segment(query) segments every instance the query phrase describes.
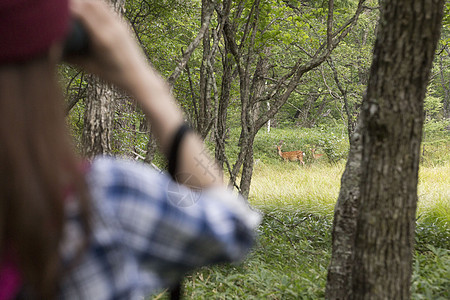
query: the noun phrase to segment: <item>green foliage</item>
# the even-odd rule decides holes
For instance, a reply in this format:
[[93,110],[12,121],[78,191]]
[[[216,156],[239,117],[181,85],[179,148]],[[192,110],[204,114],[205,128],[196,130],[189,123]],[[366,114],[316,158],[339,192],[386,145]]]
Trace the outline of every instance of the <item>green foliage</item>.
[[449,141],[450,141],[450,132],[449,128],[450,124],[450,120],[446,119],[439,120],[435,119],[430,119],[425,122],[423,130],[424,130],[425,137],[427,140],[436,141],[439,139],[443,139]]
[[[311,163],[312,158],[310,148],[316,148],[316,153],[324,153],[328,156],[323,160],[335,163],[345,159],[348,152],[348,140],[345,131],[342,127],[332,127],[328,128],[300,128],[292,129],[272,128],[268,133],[265,128],[261,129],[256,136],[253,144],[254,154],[254,159],[269,164],[280,163],[282,160],[277,153],[277,145],[283,140],[282,151],[291,151],[300,150],[305,152],[306,162]],[[227,142],[226,153],[229,160],[234,161],[237,157],[239,150],[238,144],[240,131],[235,127],[230,132]]]
[[443,216],[434,216],[433,211],[431,214],[423,216],[419,216],[416,226],[416,250],[420,252],[426,252],[430,245],[444,249],[450,250],[450,223],[448,220],[450,216],[447,210],[447,215]]
[[[446,1],[444,7],[443,25],[443,30],[444,32],[448,31],[450,24],[450,2]],[[450,41],[447,39],[443,42],[447,43]]]
[[[228,264],[203,268],[187,276],[184,282],[185,297],[189,299],[318,299],[324,299],[327,269],[331,253],[331,238],[332,218],[300,209],[273,205],[259,207],[264,214],[263,222],[258,229],[259,238],[253,250],[245,261],[239,264]],[[411,290],[413,299],[448,299],[449,295],[450,273],[450,253],[449,249],[439,247],[439,239],[444,232],[437,231],[431,232],[431,236],[427,241],[427,246],[415,252]],[[152,299],[167,299],[167,294],[162,293],[157,295]],[[438,236],[432,235],[439,232]]]
[[443,107],[443,103],[442,103],[440,98],[429,95],[425,98],[424,103],[424,108],[426,115],[427,119],[434,119],[438,117],[439,113],[441,113]]
[[[262,128],[258,133],[255,138],[253,146],[254,152],[254,159],[266,164],[279,164],[283,162],[277,153],[276,146],[283,140],[282,151],[291,151],[300,150],[305,152],[305,162],[309,164],[313,163],[310,148],[316,148],[316,153],[321,153],[327,156],[319,161],[331,163],[344,162],[348,154],[349,144],[346,129],[342,126],[318,126],[313,128],[290,127],[280,128],[272,128],[268,133],[266,128]],[[422,154],[421,163],[425,166],[445,165],[450,162],[450,137],[449,132],[446,128],[448,121],[430,121],[424,126],[425,138],[422,145]],[[226,140],[226,153],[230,162],[236,161],[239,151],[238,143],[240,131],[239,128],[231,128],[230,133]],[[207,141],[207,142],[212,153],[214,149],[214,145]]]
[[142,113],[137,112],[135,108],[131,109],[121,109],[116,113],[115,124],[113,134],[114,147],[113,152],[117,155],[125,155],[129,154],[133,157],[145,157],[146,146],[148,141],[148,135],[146,131],[141,131],[141,127],[147,128],[146,124],[144,124],[146,121]]
[[425,103],[425,109],[427,116],[423,129],[423,134],[424,138],[422,144],[422,163],[427,166],[444,165],[450,161],[450,119],[443,119],[428,117],[440,112],[441,105],[440,101],[433,97],[432,97],[430,102],[430,97],[426,97],[428,99]]
[[275,160],[281,160],[277,153],[276,145],[283,140],[282,151],[291,151],[300,150],[306,153],[307,162],[312,160],[310,148],[316,148],[317,153],[325,153],[329,161],[333,163],[346,158],[348,150],[348,138],[342,128],[338,127],[328,128],[323,127],[321,128],[302,128],[290,129],[272,128],[268,134],[266,130],[260,130],[255,138],[254,147],[255,159],[260,159],[266,162],[272,162]]
[[329,259],[331,218],[296,211],[272,208],[266,211],[262,223],[258,230],[259,238],[254,250],[242,264],[236,265],[224,265],[208,268],[204,268],[187,277],[184,284],[186,297],[190,299],[323,299],[326,279],[327,264]]
[[426,252],[416,252],[413,268],[412,284],[411,288],[413,299],[423,300],[434,299],[442,299],[440,300],[450,299],[450,250],[429,245]]
[[[335,132],[335,136],[329,135],[329,128],[339,124],[345,124],[346,115],[343,109],[342,96],[337,88],[330,68],[325,64],[305,75],[285,106],[279,112],[272,121],[280,127],[312,127],[309,137],[285,137],[280,134],[272,139],[259,133],[254,146],[262,160],[278,159],[270,147],[282,140],[286,140],[282,150],[293,150],[297,148],[305,152],[309,161],[310,155],[309,148],[316,146],[319,153],[325,153],[330,162],[336,162],[346,158],[348,145],[343,140],[342,132]],[[261,13],[257,22],[254,50],[257,55],[263,47],[270,47],[269,54],[271,69],[267,84],[287,73],[287,67],[301,57],[306,61],[317,49],[320,43],[324,42],[328,6],[326,1],[300,1],[262,0],[260,9]],[[165,76],[171,75],[181,56],[181,50],[186,48],[199,31],[201,1],[159,1],[126,1],[125,17],[130,21],[139,41],[152,64]],[[333,51],[332,58],[337,70],[339,80],[346,91],[352,120],[357,118],[371,60],[371,52],[378,13],[375,9],[366,12],[359,17],[359,21],[350,35]],[[198,89],[199,73],[202,57],[202,47],[198,47],[188,62],[190,76],[184,71],[173,87],[173,92],[190,121],[195,119],[194,104],[198,99],[200,93]],[[448,121],[442,120],[442,104],[444,92],[438,80],[440,76],[432,76],[434,89],[424,104],[430,118],[425,124],[425,136],[441,134],[441,139],[446,139]],[[231,102],[228,112],[228,127],[240,126],[239,82],[236,76],[231,89]],[[341,0],[334,3],[334,26],[335,30],[346,21],[356,7],[357,1]],[[247,20],[252,19],[251,10],[254,1],[245,0],[242,14],[236,14],[241,1],[234,1],[232,5],[231,19],[240,30],[241,38]],[[83,102],[80,102],[71,112],[69,121],[75,136],[79,139],[82,127]],[[220,88],[222,69],[221,62],[224,44],[223,35],[219,40],[220,51],[218,51],[214,66],[216,86]],[[79,75],[70,84],[68,96],[79,94],[86,84]],[[119,128],[115,133],[116,137],[126,142],[128,150],[132,148],[132,139]],[[231,159],[237,156],[236,139],[231,136],[227,151]],[[67,83],[78,71],[69,67],[64,67],[62,71]],[[211,30],[219,24],[215,13],[211,22]],[[444,83],[450,75],[444,66]],[[366,5],[377,6],[376,1],[368,1]],[[139,149],[144,142],[143,138],[138,137]],[[133,125],[135,117],[126,115]],[[194,90],[190,89],[189,80],[193,82]],[[127,126],[122,128],[125,132],[130,130]],[[250,66],[249,72],[254,71],[254,66]],[[248,47],[244,40],[242,47]],[[316,128],[322,128],[322,132],[318,132]],[[448,18],[448,5],[445,16]],[[238,38],[235,43],[242,43]]]
[[84,118],[85,104],[84,102],[87,83],[82,73],[76,69],[68,65],[61,65],[58,70],[60,75],[61,85],[65,87],[65,95],[67,100],[69,100],[65,103],[67,106],[72,99],[79,99],[78,101],[70,111],[67,118],[67,122],[76,146],[81,151],[81,138],[84,125]]
[[[152,64],[164,77],[168,77],[174,70],[177,65],[182,54],[182,50],[186,48],[196,36],[200,27],[200,13],[201,2],[197,1],[178,1],[180,0],[166,1],[150,0],[148,1],[127,1],[126,6],[125,17],[133,24],[133,28],[149,60]],[[189,92],[189,81],[185,71],[173,87],[173,92],[176,97],[182,106],[185,107],[187,112],[191,113],[193,95]],[[198,49],[193,54],[189,63],[189,67],[194,69],[192,77],[194,84],[198,81],[198,69],[201,63],[201,53]]]

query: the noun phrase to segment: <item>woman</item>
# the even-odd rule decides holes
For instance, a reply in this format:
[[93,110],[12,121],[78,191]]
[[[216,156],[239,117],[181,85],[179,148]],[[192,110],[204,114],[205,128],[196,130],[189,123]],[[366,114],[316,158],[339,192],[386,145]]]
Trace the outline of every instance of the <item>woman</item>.
[[[0,0],[0,177],[0,299],[28,298],[47,299],[142,299],[158,289],[170,286],[186,272],[202,265],[242,259],[252,243],[260,216],[248,208],[244,200],[227,189],[221,181],[221,173],[211,163],[199,138],[183,125],[183,117],[163,80],[149,65],[126,27],[101,1],[74,0],[69,4],[61,0]],[[84,25],[90,38],[89,54],[71,61],[117,85],[133,96],[151,121],[153,129],[177,179],[197,191],[175,183],[167,176],[155,172],[146,165],[109,158],[96,158],[88,166],[75,155],[66,129],[61,97],[57,86],[56,67],[60,61],[64,41],[71,18],[76,18]]]

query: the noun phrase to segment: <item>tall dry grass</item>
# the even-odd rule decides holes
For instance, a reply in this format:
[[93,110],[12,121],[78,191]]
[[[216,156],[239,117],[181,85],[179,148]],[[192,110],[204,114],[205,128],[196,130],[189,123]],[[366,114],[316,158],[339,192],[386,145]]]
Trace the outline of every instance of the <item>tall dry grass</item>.
[[[345,167],[343,163],[331,165],[325,163],[311,164],[304,167],[292,162],[283,162],[278,164],[268,164],[260,163],[256,165],[252,181],[249,200],[254,206],[279,206],[300,208],[312,213],[317,213],[329,215],[333,213],[333,209],[339,193],[341,177]],[[446,219],[450,225],[450,164],[436,166],[421,166],[419,176],[418,194],[419,198],[418,207],[418,216],[427,215]]]
[[419,171],[418,199],[419,197],[418,206],[418,216],[428,216],[440,219],[450,224],[450,164],[448,163],[445,165],[441,165],[430,167],[421,167]]
[[324,214],[328,215],[332,213],[340,188],[340,181],[344,168],[344,164],[329,165],[325,164],[316,164],[303,167],[296,163],[283,162],[275,165],[270,165],[258,164],[255,169],[252,182],[249,199],[252,204],[256,206],[280,206],[301,208],[310,212]]

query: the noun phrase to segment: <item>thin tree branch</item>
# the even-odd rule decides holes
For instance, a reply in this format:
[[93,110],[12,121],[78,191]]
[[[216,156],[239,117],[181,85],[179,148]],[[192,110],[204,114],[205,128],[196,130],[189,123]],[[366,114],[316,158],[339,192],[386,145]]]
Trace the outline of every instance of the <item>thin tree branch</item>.
[[332,39],[333,21],[333,16],[334,0],[329,0],[328,3],[328,9],[327,28],[327,51],[330,51],[330,48],[332,43]]
[[197,48],[204,36],[204,35],[208,28],[210,23],[211,17],[214,11],[214,2],[210,1],[204,21],[196,37],[187,48],[180,62],[168,79],[167,79],[171,86],[176,81],[181,74],[182,71],[185,67],[193,52]]

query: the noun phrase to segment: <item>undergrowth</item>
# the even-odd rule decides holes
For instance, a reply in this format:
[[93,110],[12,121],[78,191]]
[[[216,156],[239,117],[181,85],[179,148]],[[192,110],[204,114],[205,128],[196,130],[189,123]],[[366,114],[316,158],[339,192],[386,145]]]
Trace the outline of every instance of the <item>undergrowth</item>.
[[[328,216],[297,210],[291,208],[259,207],[264,214],[263,222],[258,229],[259,238],[254,248],[245,261],[239,264],[228,264],[211,267],[205,267],[186,276],[184,283],[185,299],[324,299],[327,269],[331,255],[331,240],[332,218]],[[411,291],[413,299],[450,299],[450,249],[448,244],[442,243],[441,237],[446,234],[441,227],[436,227],[423,239],[424,235],[418,234],[414,259]],[[157,295],[152,299],[167,299],[167,292]],[[422,226],[427,227],[431,225],[423,221]]]

